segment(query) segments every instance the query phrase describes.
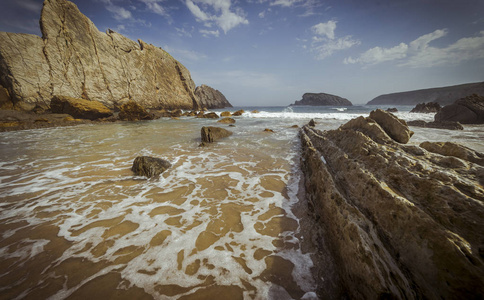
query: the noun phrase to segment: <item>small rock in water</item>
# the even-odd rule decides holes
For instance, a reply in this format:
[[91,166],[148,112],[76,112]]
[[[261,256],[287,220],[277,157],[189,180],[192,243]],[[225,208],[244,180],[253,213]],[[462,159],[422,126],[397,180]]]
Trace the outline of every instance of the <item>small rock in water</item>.
[[145,176],[149,178],[158,176],[166,170],[171,167],[171,163],[163,159],[146,156],[141,156],[134,159],[133,165],[131,169],[136,175],[141,176]]
[[309,126],[314,127],[316,124],[314,120],[315,119],[311,119],[308,124]]
[[385,111],[392,113],[394,113],[398,112],[398,109],[396,108],[389,108]]
[[209,127],[202,127],[201,132],[201,138],[202,144],[201,142],[200,146],[204,146],[208,143],[212,143],[222,138],[232,135],[232,132],[227,130],[223,128],[217,127],[207,126]]
[[228,117],[232,116],[231,112],[227,111],[223,111],[225,112],[222,112],[220,116],[223,117]]
[[232,124],[236,122],[233,118],[232,118],[227,117],[222,119],[216,122],[220,123],[227,124]]
[[244,113],[246,112],[243,110],[239,110],[235,112],[231,115],[234,116],[240,116]]
[[264,132],[268,132],[273,133],[275,132],[271,129],[266,128],[265,130],[264,128]]

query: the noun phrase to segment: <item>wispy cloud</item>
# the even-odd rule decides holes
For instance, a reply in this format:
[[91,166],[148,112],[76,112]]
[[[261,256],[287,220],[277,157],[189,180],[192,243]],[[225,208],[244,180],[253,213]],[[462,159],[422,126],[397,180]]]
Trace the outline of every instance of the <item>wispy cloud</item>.
[[[360,41],[352,38],[352,36],[346,36],[337,38],[335,32],[337,25],[336,21],[331,20],[325,23],[319,23],[311,27],[311,31],[315,34],[312,38],[311,46],[310,48],[311,52],[315,53],[315,59],[322,60],[330,56],[334,53],[338,51],[344,50],[360,44]],[[304,50],[307,47],[303,46]]]
[[207,59],[207,57],[205,54],[201,53],[191,50],[187,50],[183,49],[173,48],[169,46],[164,46],[164,50],[171,54],[173,56],[178,58],[183,61],[190,61],[194,62],[195,61],[199,61]]
[[42,8],[42,3],[38,1],[28,0],[23,0],[19,1],[14,2],[21,7],[28,10],[32,12],[40,13],[40,12]]
[[220,32],[218,31],[220,30],[212,30],[200,29],[199,32],[203,35],[201,36],[207,37],[211,37],[211,36],[215,37],[219,37]]
[[479,59],[484,58],[484,31],[473,37],[462,38],[446,47],[439,48],[430,46],[431,42],[447,35],[448,29],[440,29],[431,33],[423,35],[408,44],[402,42],[396,46],[389,48],[375,47],[366,51],[356,58],[349,57],[344,60],[344,64],[361,64],[367,66],[389,61],[396,61],[398,66],[407,66],[417,68],[457,64],[463,61]]
[[[202,22],[205,26],[210,28],[215,25],[222,29],[226,33],[230,30],[242,24],[249,24],[249,22],[246,18],[245,13],[242,9],[231,7],[231,0],[185,0],[186,6],[195,17],[198,22]],[[200,2],[200,6],[196,5]],[[215,13],[211,13],[212,9]]]
[[107,10],[112,13],[113,16],[116,20],[120,21],[133,18],[131,12],[123,7],[113,4],[111,0],[101,0],[102,3],[104,3]]

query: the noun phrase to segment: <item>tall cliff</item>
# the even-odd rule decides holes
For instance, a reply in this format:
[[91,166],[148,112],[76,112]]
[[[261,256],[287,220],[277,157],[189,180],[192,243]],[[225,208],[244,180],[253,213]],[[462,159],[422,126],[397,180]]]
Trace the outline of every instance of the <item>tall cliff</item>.
[[111,30],[101,33],[88,18],[80,12],[76,5],[66,0],[45,0],[40,21],[42,37],[26,34],[19,34],[0,32],[0,84],[7,89],[15,107],[28,110],[38,105],[47,107],[54,95],[73,97],[99,101],[111,108],[115,108],[130,100],[134,100],[146,108],[171,108],[194,109],[205,107],[194,94],[195,85],[188,70],[179,62],[162,49],[139,40],[135,42]]
[[317,106],[352,106],[352,103],[348,99],[344,98],[334,95],[323,93],[305,93],[300,101],[295,101],[294,106],[300,105]]
[[448,105],[459,99],[473,94],[484,95],[484,82],[477,83],[473,83],[445,87],[434,88],[411,91],[387,94],[381,95],[373,99],[366,104],[370,105],[415,105],[421,103],[436,102],[442,105]]

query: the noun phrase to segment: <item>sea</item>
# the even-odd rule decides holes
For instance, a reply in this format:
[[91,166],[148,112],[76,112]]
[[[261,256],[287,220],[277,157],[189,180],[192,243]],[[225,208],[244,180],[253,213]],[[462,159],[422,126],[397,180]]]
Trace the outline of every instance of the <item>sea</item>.
[[[219,114],[223,111],[246,110],[231,128],[212,119],[182,117],[178,120],[167,118],[150,121],[91,124],[0,133],[0,299],[314,299],[324,293],[322,283],[332,278],[321,278],[322,261],[312,231],[300,171],[300,153],[299,128],[314,119],[319,130],[332,130],[358,116],[367,116],[376,106],[328,107],[289,106],[285,107],[238,107],[214,110]],[[424,141],[456,142],[484,153],[484,125],[465,125],[463,130],[456,131],[410,127],[415,133],[409,143],[417,145]],[[173,165],[158,178],[147,179],[133,175],[131,168],[134,158],[144,155],[163,158]],[[200,148],[200,131],[202,126],[220,126],[232,131],[234,135]],[[411,106],[396,106],[398,117],[403,119],[433,121],[434,114],[410,114]]]

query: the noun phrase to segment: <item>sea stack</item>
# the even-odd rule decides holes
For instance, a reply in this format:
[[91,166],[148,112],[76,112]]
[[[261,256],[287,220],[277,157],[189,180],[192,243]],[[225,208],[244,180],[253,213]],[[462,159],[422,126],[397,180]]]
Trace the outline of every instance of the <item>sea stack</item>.
[[323,93],[305,93],[300,101],[294,101],[296,102],[290,106],[304,105],[309,106],[352,106],[352,103],[347,99],[334,95]]

